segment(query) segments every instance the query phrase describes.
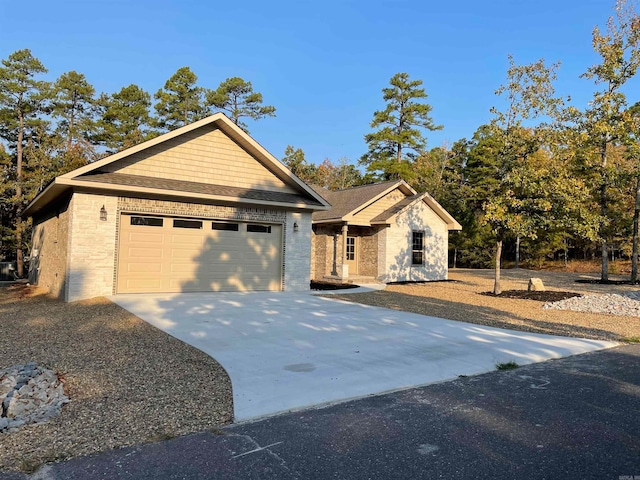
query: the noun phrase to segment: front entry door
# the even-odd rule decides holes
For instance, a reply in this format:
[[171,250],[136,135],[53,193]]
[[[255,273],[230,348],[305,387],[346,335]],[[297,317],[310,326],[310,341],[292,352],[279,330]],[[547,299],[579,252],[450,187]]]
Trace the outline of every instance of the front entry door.
[[346,254],[347,264],[349,268],[349,275],[358,274],[358,241],[358,237],[347,236]]

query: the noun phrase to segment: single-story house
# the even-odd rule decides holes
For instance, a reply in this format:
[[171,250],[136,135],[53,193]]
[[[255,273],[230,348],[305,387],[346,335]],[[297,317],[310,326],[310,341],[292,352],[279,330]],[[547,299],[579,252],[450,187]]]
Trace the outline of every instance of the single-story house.
[[183,127],[58,177],[34,198],[23,214],[33,218],[33,242],[30,267],[31,280],[67,301],[121,293],[279,290],[309,290],[311,242],[311,213],[331,208],[326,200],[294,175],[259,144],[221,113],[207,118]]
[[346,280],[355,277],[370,277],[385,283],[402,281],[445,280],[448,274],[448,231],[461,230],[460,224],[428,193],[418,193],[402,180],[397,180],[333,191],[314,187],[332,206],[331,210],[315,211],[312,215],[313,228],[312,243],[312,278],[319,280],[326,278]]

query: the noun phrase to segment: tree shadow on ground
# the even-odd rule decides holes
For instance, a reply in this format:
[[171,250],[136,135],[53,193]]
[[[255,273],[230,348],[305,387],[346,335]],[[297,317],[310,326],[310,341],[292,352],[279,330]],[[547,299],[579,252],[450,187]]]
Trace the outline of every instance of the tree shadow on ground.
[[332,295],[332,298],[386,308],[446,319],[505,329],[535,333],[566,336],[591,339],[600,339],[616,341],[620,341],[621,336],[615,332],[596,328],[590,328],[573,324],[533,319],[495,308],[422,296],[412,295],[382,290],[381,291],[342,295]]

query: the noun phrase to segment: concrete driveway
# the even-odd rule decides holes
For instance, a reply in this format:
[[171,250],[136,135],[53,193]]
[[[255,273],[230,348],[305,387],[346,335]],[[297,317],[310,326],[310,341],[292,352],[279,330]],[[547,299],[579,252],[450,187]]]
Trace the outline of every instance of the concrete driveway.
[[220,362],[229,374],[232,382],[236,420],[241,421],[294,409],[431,383],[493,370],[497,362],[515,361],[521,365],[616,346],[613,342],[560,337],[504,330],[318,297],[305,293],[257,292],[251,293],[154,294],[118,295],[109,299],[167,333],[205,352]]

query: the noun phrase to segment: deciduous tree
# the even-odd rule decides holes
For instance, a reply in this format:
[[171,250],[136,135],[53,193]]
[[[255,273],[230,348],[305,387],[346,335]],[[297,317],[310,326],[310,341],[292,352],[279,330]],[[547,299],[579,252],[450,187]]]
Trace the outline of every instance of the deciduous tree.
[[617,0],[614,16],[609,17],[604,35],[596,25],[593,31],[593,48],[600,57],[600,62],[589,67],[582,77],[592,80],[602,88],[595,92],[588,108],[581,112],[577,124],[582,133],[583,143],[593,149],[595,160],[591,166],[594,171],[595,183],[594,188],[598,192],[601,221],[599,232],[601,247],[601,280],[608,281],[608,237],[612,236],[609,227],[611,218],[610,209],[610,188],[615,186],[613,181],[615,173],[609,160],[612,146],[616,143],[622,141],[632,127],[627,108],[627,100],[622,88],[635,75],[640,64],[640,20],[632,5],[623,0]]

